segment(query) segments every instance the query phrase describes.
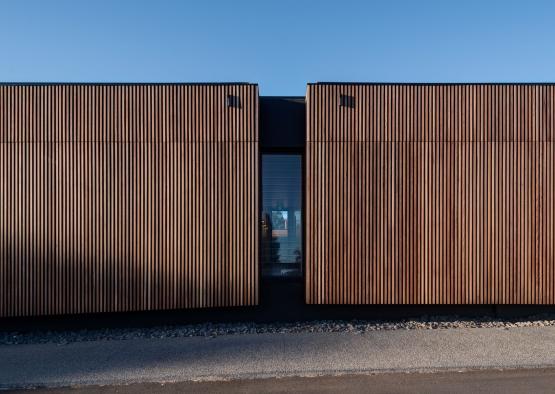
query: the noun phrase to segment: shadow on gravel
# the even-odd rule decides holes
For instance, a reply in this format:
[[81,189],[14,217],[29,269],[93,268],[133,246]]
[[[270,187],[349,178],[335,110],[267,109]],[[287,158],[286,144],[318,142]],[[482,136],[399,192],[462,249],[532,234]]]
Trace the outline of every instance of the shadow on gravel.
[[138,328],[116,328],[80,330],[26,331],[28,332],[11,331],[0,332],[0,345],[31,344],[49,343],[64,344],[87,341],[108,340],[125,340],[143,338],[154,338],[213,337],[228,335],[267,333],[347,332],[358,333],[387,330],[397,330],[471,328],[503,328],[555,326],[555,314],[542,314],[531,316],[505,319],[486,316],[470,318],[455,315],[451,316],[425,316],[415,319],[387,320],[329,320],[298,322],[254,323],[256,322],[236,323],[208,323]]

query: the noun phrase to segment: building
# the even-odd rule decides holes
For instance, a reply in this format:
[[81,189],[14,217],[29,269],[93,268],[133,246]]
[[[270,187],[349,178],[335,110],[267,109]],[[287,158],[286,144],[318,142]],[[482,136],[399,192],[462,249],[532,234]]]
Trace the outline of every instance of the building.
[[331,305],[555,305],[554,84],[372,84],[322,83],[308,84],[306,97],[259,97],[257,84],[228,83],[224,84],[4,84],[0,86],[0,317],[255,306],[266,283],[283,279],[304,293],[300,303]]

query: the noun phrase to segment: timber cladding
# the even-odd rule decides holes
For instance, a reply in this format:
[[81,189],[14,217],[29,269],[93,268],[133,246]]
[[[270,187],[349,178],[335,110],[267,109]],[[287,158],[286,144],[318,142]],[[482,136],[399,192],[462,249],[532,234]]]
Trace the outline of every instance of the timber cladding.
[[527,84],[310,84],[307,90],[306,204],[306,302],[314,304],[555,304],[554,221],[555,217],[554,154],[555,86]]
[[47,84],[43,85],[0,85],[0,316],[13,316],[249,305],[258,303],[258,86],[249,84]]

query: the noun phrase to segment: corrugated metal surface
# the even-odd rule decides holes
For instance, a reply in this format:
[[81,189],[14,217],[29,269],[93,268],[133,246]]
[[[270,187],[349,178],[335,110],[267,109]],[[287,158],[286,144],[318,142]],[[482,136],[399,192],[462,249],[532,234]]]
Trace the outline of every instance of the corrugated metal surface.
[[[14,316],[242,305],[252,305],[258,303],[258,87],[254,85],[153,85],[60,85],[0,86],[0,316]],[[227,95],[238,97],[238,107],[226,107]]]
[[[307,97],[306,210],[307,215],[306,254],[306,299],[309,304],[555,304],[554,219],[554,145],[553,138],[555,91],[553,85],[367,85],[317,84],[308,86]],[[342,94],[347,105],[339,106]]]

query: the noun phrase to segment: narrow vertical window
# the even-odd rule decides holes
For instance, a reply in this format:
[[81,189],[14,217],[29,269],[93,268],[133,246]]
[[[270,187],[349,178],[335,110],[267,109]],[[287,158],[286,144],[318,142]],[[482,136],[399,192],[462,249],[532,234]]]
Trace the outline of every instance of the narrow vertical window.
[[302,161],[300,155],[282,154],[264,154],[262,158],[262,198],[261,253],[262,275],[267,277],[278,276],[300,276],[302,272],[302,185]]

